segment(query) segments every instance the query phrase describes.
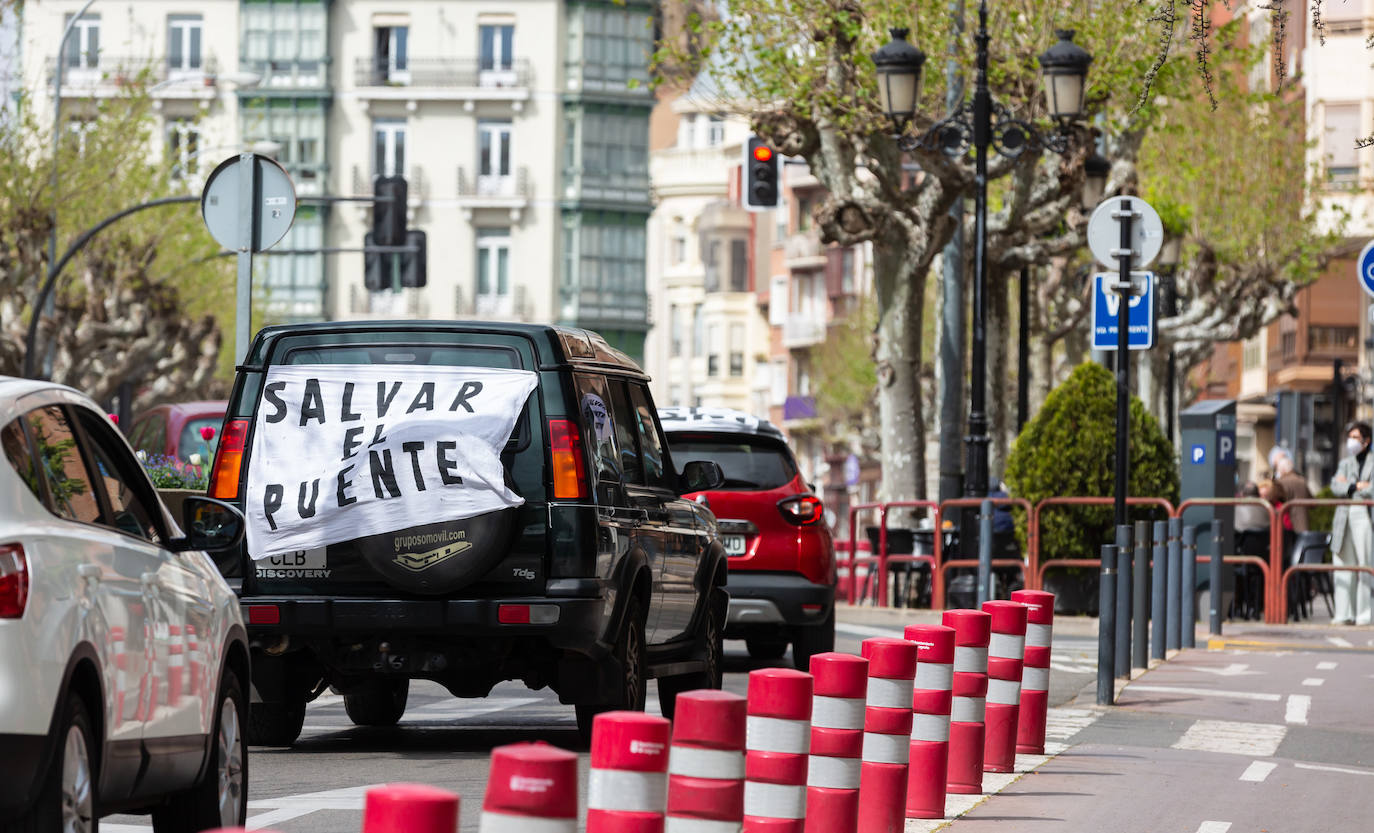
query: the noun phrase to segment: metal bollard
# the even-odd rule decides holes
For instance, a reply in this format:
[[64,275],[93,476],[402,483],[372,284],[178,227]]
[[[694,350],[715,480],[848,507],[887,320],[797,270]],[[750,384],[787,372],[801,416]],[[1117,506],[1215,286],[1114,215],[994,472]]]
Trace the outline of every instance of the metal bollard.
[[1196,535],[1197,531],[1195,526],[1188,526],[1183,529],[1182,567],[1181,574],[1181,616],[1180,631],[1182,648],[1195,648],[1196,614]]
[[1154,567],[1151,573],[1152,585],[1152,601],[1150,619],[1150,648],[1151,658],[1161,660],[1165,658],[1165,637],[1167,615],[1166,608],[1166,591],[1168,575],[1168,563],[1166,553],[1167,524],[1163,521],[1156,521],[1153,526],[1154,539],[1152,556]]
[[1214,521],[1212,556],[1209,561],[1209,573],[1210,633],[1214,635],[1222,635],[1222,621],[1225,613],[1224,604],[1223,557],[1221,523]]
[[1119,678],[1129,678],[1131,653],[1132,591],[1133,558],[1132,547],[1133,529],[1128,525],[1117,526],[1116,541],[1117,563],[1115,622],[1115,676]]
[[813,655],[810,661],[810,671],[814,679],[809,765],[807,779],[805,833],[857,833],[859,795],[869,660],[854,655],[829,652]]
[[1180,518],[1171,518],[1168,522],[1168,552],[1166,649],[1177,651],[1180,647],[1180,630],[1182,595],[1182,523]]
[[911,734],[906,809],[906,818],[943,818],[946,799],[955,635],[954,629],[941,625],[907,625],[904,637],[918,646],[918,661],[913,693],[913,725]]
[[1096,705],[1114,705],[1115,630],[1116,610],[1116,566],[1117,554],[1115,545],[1105,544],[1101,547],[1100,562],[1098,658]]
[[1149,556],[1152,545],[1150,521],[1137,521],[1135,525],[1134,544],[1134,560],[1132,576],[1132,649],[1131,668],[1145,669],[1148,667],[1149,587],[1150,578]]
[[979,518],[980,529],[979,536],[977,587],[977,603],[980,609],[982,604],[996,596],[993,588],[994,576],[992,569],[993,519],[993,506],[990,500],[985,500],[981,503]]
[[1017,752],[1043,755],[1047,718],[1052,641],[1054,595],[1050,592],[1023,589],[1012,592],[1012,600],[1025,604],[1029,608],[1017,733]]
[[914,680],[917,664],[917,645],[904,639],[879,637],[863,640],[861,651],[869,663],[861,768],[861,775],[857,829],[866,833],[902,833],[905,825],[906,794],[909,766],[910,737],[913,721],[912,705]]

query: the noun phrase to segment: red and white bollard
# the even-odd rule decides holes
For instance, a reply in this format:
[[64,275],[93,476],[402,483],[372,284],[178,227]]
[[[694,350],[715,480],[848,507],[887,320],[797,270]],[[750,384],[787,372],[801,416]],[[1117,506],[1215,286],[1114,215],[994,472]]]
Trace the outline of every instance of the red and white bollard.
[[185,642],[182,636],[182,627],[172,623],[168,628],[168,691],[167,698],[169,706],[174,707],[179,704],[185,682]]
[[862,653],[870,662],[864,726],[858,829],[864,833],[900,833],[904,828],[910,740],[913,718],[911,706],[913,685],[917,662],[917,645],[901,638],[870,638],[862,642]]
[[362,833],[456,833],[459,819],[459,796],[449,791],[422,784],[397,783],[388,784],[368,790],[365,796]]
[[903,637],[917,646],[917,665],[912,700],[913,722],[910,740],[910,759],[906,803],[906,818],[928,819],[944,817],[948,768],[955,633],[951,627],[931,624],[906,626]]
[[983,610],[992,616],[988,659],[988,684],[985,723],[984,771],[1006,773],[1014,771],[1027,612],[1026,606],[1019,601],[993,600],[984,603]]
[[718,690],[695,690],[677,694],[668,772],[666,833],[740,833],[743,818],[745,765],[746,700],[738,695]]
[[991,616],[983,611],[963,609],[946,610],[943,615],[943,624],[954,629],[955,635],[947,792],[958,794],[981,794],[985,737],[985,700],[988,686],[987,661]]
[[185,628],[187,639],[187,684],[189,689],[194,696],[205,696],[205,684],[203,679],[204,667],[204,658],[201,654],[200,645],[195,627],[188,624]]
[[744,793],[743,833],[804,833],[813,679],[809,673],[783,668],[756,669],[750,673],[748,691],[746,745],[746,779]]
[[814,681],[809,768],[807,779],[805,833],[857,833],[859,796],[869,660],[849,654],[831,652],[812,655],[810,668]]
[[115,720],[117,724],[122,724],[126,718],[125,707],[125,695],[129,691],[128,678],[128,660],[125,648],[126,630],[121,626],[110,626],[108,633],[108,638],[110,646],[111,666],[115,669],[115,683],[114,708]]
[[493,749],[478,833],[576,833],[578,810],[577,754],[540,742],[507,745]]
[[1016,590],[1011,595],[1012,601],[1021,602],[1028,608],[1024,661],[1017,734],[1017,752],[1040,755],[1044,754],[1049,687],[1052,630],[1055,598],[1053,593],[1035,590]]
[[631,711],[614,711],[596,715],[593,724],[588,798],[587,833],[664,833],[670,721],[662,717]]

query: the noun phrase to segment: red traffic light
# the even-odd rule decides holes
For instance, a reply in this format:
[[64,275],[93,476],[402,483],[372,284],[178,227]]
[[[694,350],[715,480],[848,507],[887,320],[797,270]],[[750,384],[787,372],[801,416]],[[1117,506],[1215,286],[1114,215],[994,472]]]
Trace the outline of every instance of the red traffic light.
[[753,150],[753,157],[760,162],[767,162],[771,160],[773,156],[771,148],[765,145],[758,145]]

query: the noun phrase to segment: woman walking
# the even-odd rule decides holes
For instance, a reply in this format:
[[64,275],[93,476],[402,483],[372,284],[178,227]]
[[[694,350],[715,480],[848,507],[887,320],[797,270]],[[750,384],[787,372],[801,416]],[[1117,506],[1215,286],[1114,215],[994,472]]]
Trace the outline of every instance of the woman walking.
[[[1370,454],[1371,426],[1365,422],[1354,422],[1347,428],[1346,456],[1340,460],[1337,471],[1331,482],[1331,489],[1338,498],[1366,500],[1374,499],[1371,483],[1374,479],[1374,455]],[[1333,521],[1331,548],[1337,565],[1371,567],[1371,551],[1374,547],[1374,527],[1368,507],[1340,505],[1336,509]],[[1342,570],[1335,573],[1335,624],[1371,625],[1371,578],[1369,573]]]

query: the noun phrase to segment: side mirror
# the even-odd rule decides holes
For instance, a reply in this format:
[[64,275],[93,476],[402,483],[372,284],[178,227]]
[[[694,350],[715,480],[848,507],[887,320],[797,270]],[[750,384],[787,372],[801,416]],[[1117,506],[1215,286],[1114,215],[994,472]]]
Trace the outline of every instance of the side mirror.
[[182,509],[182,526],[187,536],[169,541],[167,548],[175,552],[201,550],[211,553],[223,552],[237,547],[242,542],[245,532],[245,520],[238,509],[223,501],[202,496],[187,496],[184,501]]
[[684,465],[681,481],[683,493],[697,492],[714,490],[722,486],[725,481],[724,474],[718,463],[708,460],[698,460],[689,462]]

